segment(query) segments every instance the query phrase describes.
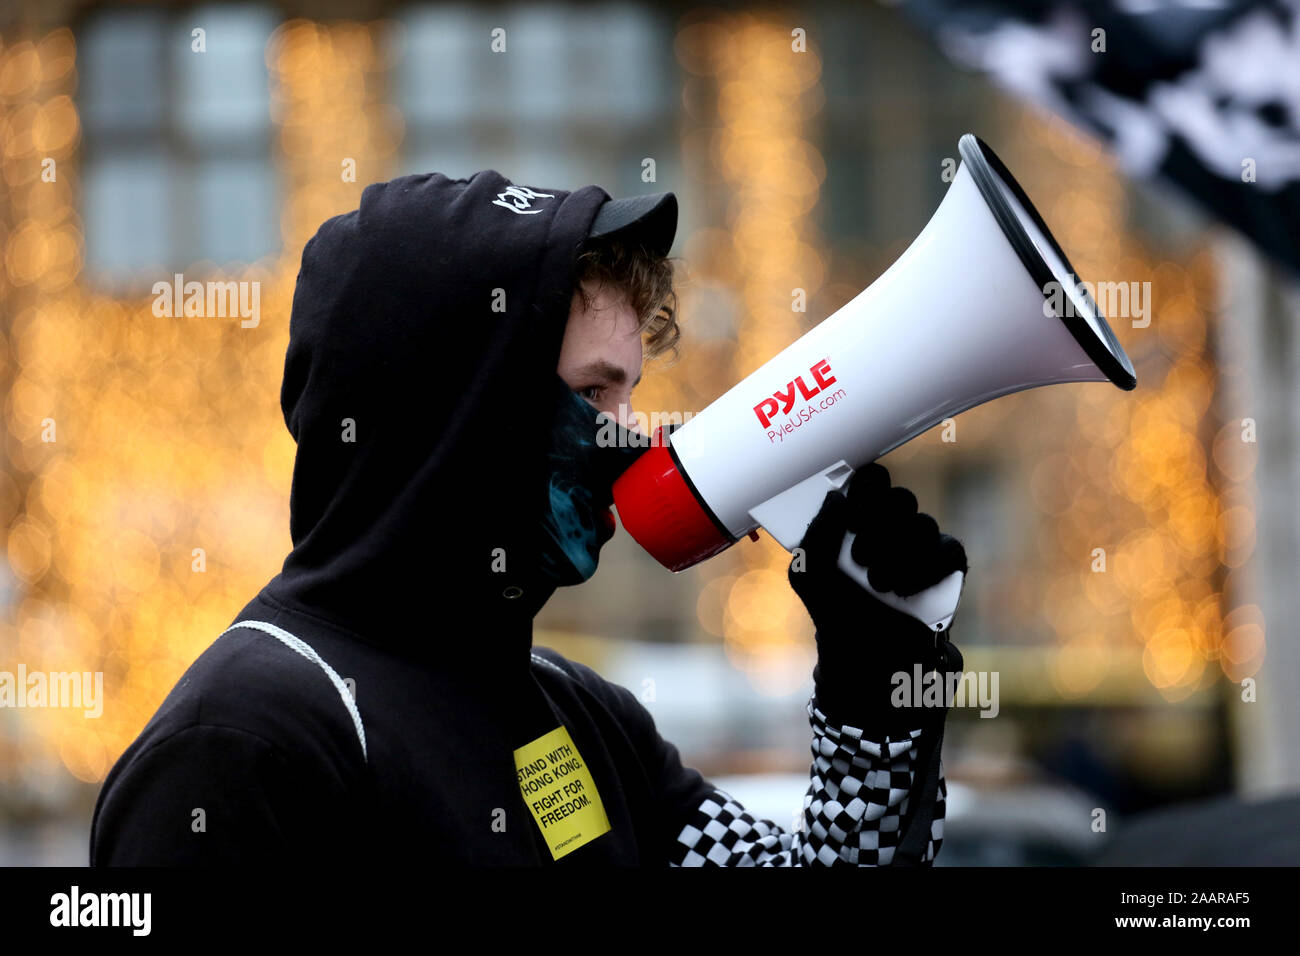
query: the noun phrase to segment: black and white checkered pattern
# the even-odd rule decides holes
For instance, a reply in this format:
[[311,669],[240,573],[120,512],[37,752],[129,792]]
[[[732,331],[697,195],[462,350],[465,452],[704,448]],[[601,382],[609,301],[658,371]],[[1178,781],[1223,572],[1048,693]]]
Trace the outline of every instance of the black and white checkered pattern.
[[[675,866],[740,866],[889,865],[899,842],[899,821],[908,810],[908,797],[913,777],[912,761],[922,731],[912,731],[907,739],[880,743],[864,739],[862,730],[846,725],[833,727],[811,699],[807,708],[813,730],[811,784],[804,799],[802,827],[790,833],[771,821],[756,819],[724,791],[716,790],[701,802],[692,819],[677,836]],[[942,843],[947,788],[941,766],[938,795],[924,862],[933,863]]]

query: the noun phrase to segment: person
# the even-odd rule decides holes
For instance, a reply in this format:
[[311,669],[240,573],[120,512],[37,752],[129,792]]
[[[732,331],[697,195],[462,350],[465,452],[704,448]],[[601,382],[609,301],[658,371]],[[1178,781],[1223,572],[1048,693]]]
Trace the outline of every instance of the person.
[[[679,334],[670,252],[678,209],[672,193],[615,200],[597,185],[571,191],[523,187],[488,169],[467,179],[415,174],[366,187],[359,208],[326,221],[304,248],[292,306],[280,405],[297,447],[290,496],[291,550],[278,573],[187,671],[109,773],[96,802],[90,841],[91,865],[254,864],[258,863],[641,866],[931,863],[942,844],[945,786],[938,757],[944,710],[921,714],[889,705],[889,674],[952,665],[955,648],[916,621],[877,602],[834,567],[833,555],[847,528],[862,530],[854,549],[877,585],[908,594],[965,565],[965,553],[879,465],[858,471],[846,494],[831,493],[804,540],[805,559],[789,576],[817,626],[819,661],[809,706],[814,759],[800,827],[788,830],[754,815],[687,766],[633,693],[532,640],[532,618],[557,588],[587,581],[613,528],[611,483],[646,447],[626,426],[644,357],[675,347]],[[619,414],[617,443],[595,438]]]

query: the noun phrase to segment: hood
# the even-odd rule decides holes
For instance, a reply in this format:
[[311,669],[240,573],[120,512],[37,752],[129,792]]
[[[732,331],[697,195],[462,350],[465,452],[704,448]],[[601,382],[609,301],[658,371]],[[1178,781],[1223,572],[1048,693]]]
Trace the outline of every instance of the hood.
[[595,185],[572,191],[517,186],[491,169],[462,180],[435,173],[402,177],[365,188],[359,209],[325,221],[304,249],[292,306],[281,401],[285,421],[298,446],[291,489],[291,552],[266,591],[281,603],[340,625],[366,641],[407,652],[470,657],[503,652],[502,639],[530,646],[532,617],[553,591],[537,578],[539,495],[545,495],[549,430],[557,407],[556,368],[575,284],[575,260],[607,193]]

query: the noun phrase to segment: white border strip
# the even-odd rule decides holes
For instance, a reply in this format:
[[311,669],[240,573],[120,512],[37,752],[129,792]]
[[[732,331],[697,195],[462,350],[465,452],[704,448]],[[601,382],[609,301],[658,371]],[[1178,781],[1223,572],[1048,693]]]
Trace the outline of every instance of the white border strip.
[[288,631],[266,622],[249,620],[236,623],[226,630],[223,634],[240,627],[258,630],[273,636],[298,653],[321,667],[334,685],[348,710],[356,729],[364,757],[368,763],[368,753],[363,723],[354,699],[342,679],[317,653],[312,647]]

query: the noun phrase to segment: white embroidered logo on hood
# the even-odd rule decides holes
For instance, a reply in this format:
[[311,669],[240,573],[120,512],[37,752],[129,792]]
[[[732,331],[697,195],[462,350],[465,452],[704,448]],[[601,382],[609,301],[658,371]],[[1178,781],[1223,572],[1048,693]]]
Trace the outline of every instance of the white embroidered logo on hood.
[[530,208],[530,200],[540,198],[554,198],[552,194],[539,193],[529,188],[511,185],[506,191],[499,194],[493,204],[506,208],[517,214],[535,214],[543,210]]

